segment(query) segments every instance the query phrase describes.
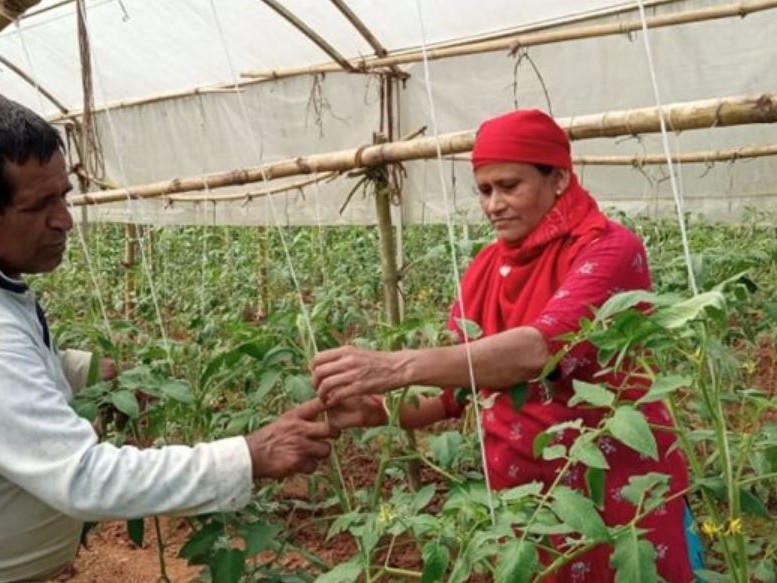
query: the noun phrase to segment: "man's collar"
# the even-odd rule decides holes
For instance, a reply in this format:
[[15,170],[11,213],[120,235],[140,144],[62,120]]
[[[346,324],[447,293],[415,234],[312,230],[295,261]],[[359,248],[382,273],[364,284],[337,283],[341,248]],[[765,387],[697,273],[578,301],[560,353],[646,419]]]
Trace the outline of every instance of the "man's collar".
[[25,293],[29,289],[26,283],[20,280],[15,280],[8,277],[0,270],[0,289],[4,289],[18,294]]

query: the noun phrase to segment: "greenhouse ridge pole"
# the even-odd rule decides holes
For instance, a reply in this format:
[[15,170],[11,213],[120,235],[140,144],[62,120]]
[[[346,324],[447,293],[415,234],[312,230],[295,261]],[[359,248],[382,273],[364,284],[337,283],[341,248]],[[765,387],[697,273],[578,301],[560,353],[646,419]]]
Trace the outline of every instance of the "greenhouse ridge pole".
[[[171,100],[215,93],[237,93],[244,87],[266,82],[274,79],[271,74],[269,78],[246,79],[237,83],[219,84],[197,87],[183,90],[169,91],[164,93],[102,104],[95,107],[94,112],[112,110]],[[549,30],[562,25],[578,24],[592,19],[616,15],[635,10],[632,6],[618,6],[590,14],[586,14],[573,17],[557,23],[550,24],[544,23],[522,29],[522,33],[543,30]],[[331,63],[318,66],[320,73],[342,71],[338,65]],[[49,121],[58,121],[66,118],[79,116],[83,112],[77,111],[71,113],[50,118]],[[682,0],[655,0],[649,4],[652,7],[674,3]],[[515,38],[515,33],[507,34],[501,33],[487,38],[493,41],[505,38]],[[471,45],[473,41],[449,43],[443,46],[450,48]],[[295,75],[301,75],[308,74],[310,67],[301,69],[297,67]],[[476,42],[487,42],[482,39]]]
[[[432,60],[502,51],[508,51],[512,54],[520,48],[577,40],[624,34],[641,30],[642,24],[640,20],[632,21],[523,33],[499,39],[476,42],[427,50],[427,59]],[[647,28],[658,28],[733,17],[743,17],[755,12],[777,8],[777,0],[755,0],[748,2],[743,2],[647,18]],[[317,74],[337,71],[340,67],[332,62],[322,65],[265,71],[251,70],[240,74],[246,79],[276,79],[293,76]],[[351,60],[350,64],[354,69],[365,72],[396,65],[415,63],[422,61],[421,51],[414,50],[401,54],[378,58]]]
[[[73,196],[73,205],[100,204],[135,199],[151,198],[189,191],[199,191],[299,175],[330,171],[345,171],[363,167],[378,166],[393,162],[433,158],[437,156],[438,142],[433,136],[405,141],[401,141],[291,159],[249,168],[198,176],[180,178],[99,193]],[[673,131],[762,123],[777,123],[777,91],[758,95],[731,97],[666,105],[663,109],[669,128]],[[556,119],[573,140],[660,132],[659,114],[655,107],[644,108]],[[470,152],[474,139],[474,130],[439,135],[439,147],[443,155]]]

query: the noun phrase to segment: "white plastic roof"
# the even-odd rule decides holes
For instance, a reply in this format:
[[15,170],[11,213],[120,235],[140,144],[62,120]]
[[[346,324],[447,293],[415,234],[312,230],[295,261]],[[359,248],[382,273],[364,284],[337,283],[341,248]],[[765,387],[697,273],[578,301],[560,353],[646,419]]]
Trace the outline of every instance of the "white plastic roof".
[[[508,58],[505,51],[455,57],[400,67],[409,77],[400,92],[397,109],[401,135],[436,122],[440,133],[474,129],[482,120],[515,107],[540,107],[560,118],[656,105],[651,75],[655,73],[663,104],[776,91],[777,87],[777,8],[747,15],[650,30],[655,69],[650,71],[641,32],[530,47],[531,63]],[[106,177],[125,186],[241,168],[284,159],[369,145],[380,124],[379,85],[372,74],[329,73],[322,78],[303,75],[248,85],[239,93],[209,93],[111,109],[96,116],[105,157]],[[231,83],[245,70],[276,70],[331,62],[332,58],[260,0],[86,0],[97,106],[199,87]],[[389,52],[421,46],[423,22],[427,44],[454,42],[575,20],[582,15],[596,16],[595,23],[636,19],[637,0],[344,0]],[[339,211],[354,181],[342,179],[276,195],[272,209],[267,198],[229,203],[173,202],[161,199],[89,207],[89,219],[170,224],[347,224],[375,222],[372,200],[356,195],[342,215]],[[81,82],[74,1],[44,0],[18,23],[0,32],[0,55],[31,75],[69,109],[81,110]],[[777,156],[679,168],[679,182],[688,210],[735,221],[748,206],[763,210],[777,209]],[[462,221],[480,221],[468,163],[446,161],[444,186],[435,160],[407,163],[402,205],[396,216],[407,223],[441,222],[451,215]],[[672,215],[674,211],[666,167],[577,167],[580,178],[604,206],[616,206],[628,212]],[[306,23],[346,59],[372,56],[375,52],[329,0],[280,0],[282,5]],[[671,148],[678,153],[777,145],[777,126],[766,124],[682,132],[671,136]],[[573,144],[573,153],[630,156],[663,153],[660,137],[648,135],[628,138],[588,140]],[[0,92],[50,116],[58,110],[7,68],[0,65]],[[651,0],[648,16],[730,5],[729,0]],[[257,184],[227,189],[232,192],[258,191],[268,185]],[[453,200],[446,208],[443,185]],[[612,13],[625,7],[629,14]]]
[[[260,0],[86,0],[94,72],[96,103],[119,101],[178,90],[234,81],[234,75],[249,69],[272,70],[332,61],[321,49]],[[41,84],[70,109],[80,109],[82,100],[76,28],[75,1],[61,6],[61,0],[44,0],[21,20],[19,29],[12,26],[0,33],[0,54],[40,80]],[[526,1],[420,0],[427,43],[438,43],[477,37],[631,3],[622,0]],[[392,51],[421,46],[421,31],[416,0],[349,0],[348,5],[387,49]],[[346,59],[374,55],[374,51],[333,4],[325,0],[283,0],[282,4],[310,26]],[[34,89],[0,66],[0,87],[5,95],[39,109],[40,102]],[[56,112],[49,103],[44,103],[47,113]]]

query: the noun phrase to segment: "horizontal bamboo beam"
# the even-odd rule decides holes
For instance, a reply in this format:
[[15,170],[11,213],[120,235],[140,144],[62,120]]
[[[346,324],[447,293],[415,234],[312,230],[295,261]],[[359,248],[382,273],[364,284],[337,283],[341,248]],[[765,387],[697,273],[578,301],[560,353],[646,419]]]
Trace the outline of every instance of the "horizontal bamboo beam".
[[[475,42],[452,47],[432,48],[426,51],[426,59],[433,60],[502,51],[513,53],[520,48],[529,47],[574,40],[578,40],[630,33],[642,29],[642,23],[639,19],[627,22],[621,22],[525,33],[499,39]],[[777,8],[777,0],[756,0],[752,1],[694,10],[678,13],[651,17],[646,19],[647,27],[651,29],[732,17],[743,17],[752,13]],[[399,65],[419,62],[424,59],[424,52],[416,50],[402,54],[378,58],[364,58],[349,61],[354,69],[364,72],[369,72],[394,65]],[[247,71],[240,74],[245,78],[266,79],[275,79],[294,76],[318,74],[337,71],[340,66],[334,63],[269,71]]]
[[[235,83],[219,84],[166,92],[138,98],[123,100],[97,105],[92,111],[96,112],[118,109],[201,95],[226,91],[235,91],[243,87],[266,82],[273,78],[257,78],[255,79],[245,79]],[[587,21],[591,19],[635,11],[635,6],[629,5],[611,8],[593,13],[574,17],[550,26],[546,24],[536,25],[524,28],[521,32],[526,32],[551,29],[555,26],[574,24]],[[60,115],[49,119],[49,121],[55,122],[67,117],[77,117],[84,113],[79,110],[75,110],[66,116]],[[680,0],[654,0],[645,4],[650,7],[673,3]],[[443,45],[450,48],[469,46],[472,42],[463,42],[458,41]],[[507,35],[501,33],[488,38],[492,40],[507,38],[514,38],[515,34]],[[296,75],[308,74],[310,68],[296,69]],[[321,66],[332,66],[331,71],[337,71],[341,69],[335,64]],[[315,72],[327,72],[320,68]],[[481,38],[479,42],[485,42]]]
[[[729,150],[713,150],[675,154],[671,156],[674,163],[689,164],[707,164],[715,162],[732,162],[742,159],[749,159],[777,155],[777,145],[758,147],[746,147]],[[626,166],[641,167],[647,165],[663,165],[667,163],[667,157],[662,154],[651,154],[649,155],[627,156],[581,156],[573,157],[573,163],[579,165]]]
[[[193,177],[180,178],[122,189],[72,197],[74,205],[95,204],[156,197],[191,191],[211,190],[228,186],[259,182],[283,177],[332,171],[342,171],[411,160],[435,158],[439,147],[442,156],[471,151],[475,134],[473,130],[430,137],[401,141],[291,159],[249,168]],[[673,104],[663,107],[663,115],[670,129],[675,131],[749,124],[777,122],[777,91],[753,96],[742,96]],[[660,132],[660,114],[656,107],[645,108],[571,117],[557,120],[573,140]]]
[[[750,159],[777,155],[777,145],[757,146],[723,150],[712,150],[680,153],[672,155],[672,161],[676,163],[689,164],[704,164],[718,162],[734,162],[741,159]],[[646,154],[644,155],[591,155],[573,156],[573,165],[608,166],[627,166],[640,167],[648,165],[665,165],[667,161],[665,154]],[[444,157],[448,160],[464,163],[472,163],[469,155],[451,155]]]
[[281,185],[276,187],[252,191],[238,193],[218,194],[211,193],[198,195],[190,195],[182,194],[165,197],[165,201],[176,202],[225,202],[243,200],[247,202],[255,198],[263,197],[303,188],[338,176],[341,173],[333,171],[317,174],[311,178]]

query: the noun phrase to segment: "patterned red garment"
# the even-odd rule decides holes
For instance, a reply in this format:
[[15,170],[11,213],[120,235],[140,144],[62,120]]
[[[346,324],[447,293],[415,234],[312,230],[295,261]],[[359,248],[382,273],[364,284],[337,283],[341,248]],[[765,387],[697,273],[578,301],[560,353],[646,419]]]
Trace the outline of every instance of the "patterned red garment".
[[[651,284],[644,247],[638,237],[622,226],[607,219],[573,176],[572,184],[528,237],[515,247],[498,241],[482,250],[465,273],[461,286],[466,319],[477,322],[487,336],[515,327],[530,326],[541,332],[554,354],[563,345],[556,337],[577,330],[582,317],[592,317],[592,307],[601,306],[611,295],[626,290],[650,289]],[[538,480],[549,487],[562,467],[563,460],[547,461],[533,457],[533,439],[548,427],[561,422],[582,419],[586,426],[597,426],[603,411],[569,406],[573,379],[619,386],[622,380],[612,375],[595,377],[598,369],[595,347],[585,342],[573,348],[560,362],[552,384],[552,396],[540,383],[529,383],[527,401],[516,410],[509,394],[500,391],[491,408],[484,411],[482,419],[489,480],[494,489],[503,489]],[[656,462],[605,436],[598,444],[610,466],[606,479],[606,497],[602,517],[608,525],[624,524],[634,517],[635,509],[620,492],[631,476],[657,472],[670,475],[670,493],[681,491],[689,484],[684,456],[676,449],[669,453],[675,439],[669,431],[654,431],[660,458]],[[684,501],[681,497],[656,509],[639,524],[650,531],[648,538],[655,547],[659,575],[671,583],[686,583],[694,580],[689,563],[684,523]],[[602,545],[577,559],[546,582],[602,582],[615,580],[609,561],[612,548]],[[670,426],[671,418],[663,403],[654,403],[641,407],[650,424]],[[576,489],[585,490],[584,465],[572,466],[562,478],[562,483]],[[450,416],[460,416],[464,407],[455,401],[454,390],[446,390],[442,399]],[[556,435],[556,443],[573,444],[577,432],[570,429]],[[460,313],[457,301],[452,309],[450,325],[454,330]],[[484,398],[493,392],[480,386]],[[636,388],[627,397],[636,398],[640,389]]]

